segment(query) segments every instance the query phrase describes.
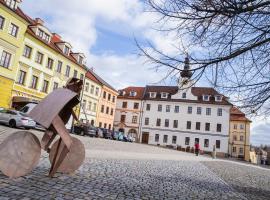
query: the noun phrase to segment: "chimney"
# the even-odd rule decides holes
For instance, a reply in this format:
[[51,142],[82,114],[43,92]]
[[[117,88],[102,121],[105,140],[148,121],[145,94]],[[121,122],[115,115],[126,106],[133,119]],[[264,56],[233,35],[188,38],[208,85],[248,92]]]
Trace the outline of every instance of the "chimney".
[[44,21],[40,18],[36,18],[35,20],[36,24],[43,25],[44,23]]

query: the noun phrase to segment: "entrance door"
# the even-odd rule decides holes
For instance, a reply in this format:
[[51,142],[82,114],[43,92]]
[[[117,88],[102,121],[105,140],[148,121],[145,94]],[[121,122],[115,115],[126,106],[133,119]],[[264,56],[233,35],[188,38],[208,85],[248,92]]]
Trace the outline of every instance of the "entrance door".
[[143,133],[142,136],[142,143],[144,144],[148,144],[149,138],[149,133]]

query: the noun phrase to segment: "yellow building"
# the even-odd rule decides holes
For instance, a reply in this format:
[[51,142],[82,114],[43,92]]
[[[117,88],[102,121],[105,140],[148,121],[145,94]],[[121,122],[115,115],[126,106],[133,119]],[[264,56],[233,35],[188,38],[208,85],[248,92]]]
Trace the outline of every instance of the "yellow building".
[[27,18],[23,13],[18,6],[21,2],[21,0],[10,0],[8,1],[0,0],[0,107],[9,108],[11,105],[12,88],[16,77],[20,55],[22,54],[24,37],[29,22]]
[[233,157],[237,158],[241,158],[247,161],[250,161],[250,126],[251,122],[247,117],[246,119],[245,114],[238,109],[234,107],[231,109],[230,120],[230,127],[229,148],[229,154]]
[[118,94],[118,91],[116,90],[99,76],[93,72],[91,73],[99,80],[102,85],[102,89],[100,98],[98,104],[97,121],[98,127],[107,129],[111,130],[113,129],[113,125],[116,107],[116,102]]
[[82,105],[80,115],[80,120],[85,123],[89,123],[94,126],[98,126],[97,121],[97,117],[98,105],[101,94],[102,86],[101,82],[93,75],[92,71],[89,70],[86,74],[85,78],[84,91],[83,90]]
[[44,26],[44,22],[38,18],[34,20],[29,18],[30,24],[25,34],[25,38],[23,44],[23,51],[20,57],[18,70],[12,92],[12,107],[19,108],[25,105],[26,103],[39,101],[56,88],[63,87],[69,78],[74,77],[79,78],[83,80],[86,72],[86,67],[84,66],[85,60],[85,56],[81,53],[76,53],[72,52],[72,46],[67,42],[63,41],[59,35],[50,32],[48,28]]

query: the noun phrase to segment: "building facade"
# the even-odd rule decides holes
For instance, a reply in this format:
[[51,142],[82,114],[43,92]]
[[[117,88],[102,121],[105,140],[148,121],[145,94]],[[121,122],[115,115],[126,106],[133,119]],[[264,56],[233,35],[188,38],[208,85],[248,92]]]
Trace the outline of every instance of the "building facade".
[[116,108],[116,112],[114,120],[114,126],[115,130],[122,132],[128,135],[130,135],[134,138],[136,138],[136,141],[139,141],[139,128],[141,124],[140,123],[140,118],[142,115],[142,100],[144,93],[144,87],[129,87],[119,91],[119,94],[117,98]]
[[81,110],[80,115],[80,120],[84,123],[89,123],[94,126],[98,126],[97,119],[97,115],[98,107],[102,89],[102,85],[98,79],[93,75],[91,71],[86,72],[85,80],[84,89],[83,93]]
[[0,107],[8,108],[11,106],[12,92],[12,88],[14,83],[16,79],[16,74],[18,70],[19,60],[23,50],[23,46],[24,36],[29,23],[26,17],[19,7],[18,7],[21,2],[20,0],[14,0],[10,1],[4,0],[0,0],[0,92],[1,96],[0,101]]
[[251,160],[250,153],[250,127],[251,121],[247,118],[246,118],[245,114],[235,107],[234,106],[231,110],[230,121],[230,127],[229,148],[229,153],[231,157],[240,158],[245,159],[243,160],[249,161]]

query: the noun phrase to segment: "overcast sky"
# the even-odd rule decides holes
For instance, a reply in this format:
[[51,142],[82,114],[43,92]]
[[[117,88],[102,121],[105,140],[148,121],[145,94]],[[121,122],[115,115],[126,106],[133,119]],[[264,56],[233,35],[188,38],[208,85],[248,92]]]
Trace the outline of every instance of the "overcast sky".
[[[155,31],[156,23],[158,17],[153,13],[145,12],[143,1],[139,0],[78,0],[74,1],[60,0],[23,0],[22,7],[27,14],[33,18],[40,17],[45,21],[45,25],[51,32],[55,32],[61,35],[63,39],[71,43],[74,51],[83,52],[87,57],[88,68],[91,68],[113,86],[118,89],[133,85],[142,86],[159,82],[164,77],[167,72],[165,68],[157,71],[151,66],[145,62],[144,58],[138,56],[138,52],[133,38],[135,38],[142,42],[149,41],[158,48],[171,54],[176,53],[175,44],[177,40],[174,36]],[[265,119],[255,119],[252,128],[252,135],[251,139],[253,144],[270,144],[270,123]],[[207,83],[201,82],[202,86],[208,86]]]

